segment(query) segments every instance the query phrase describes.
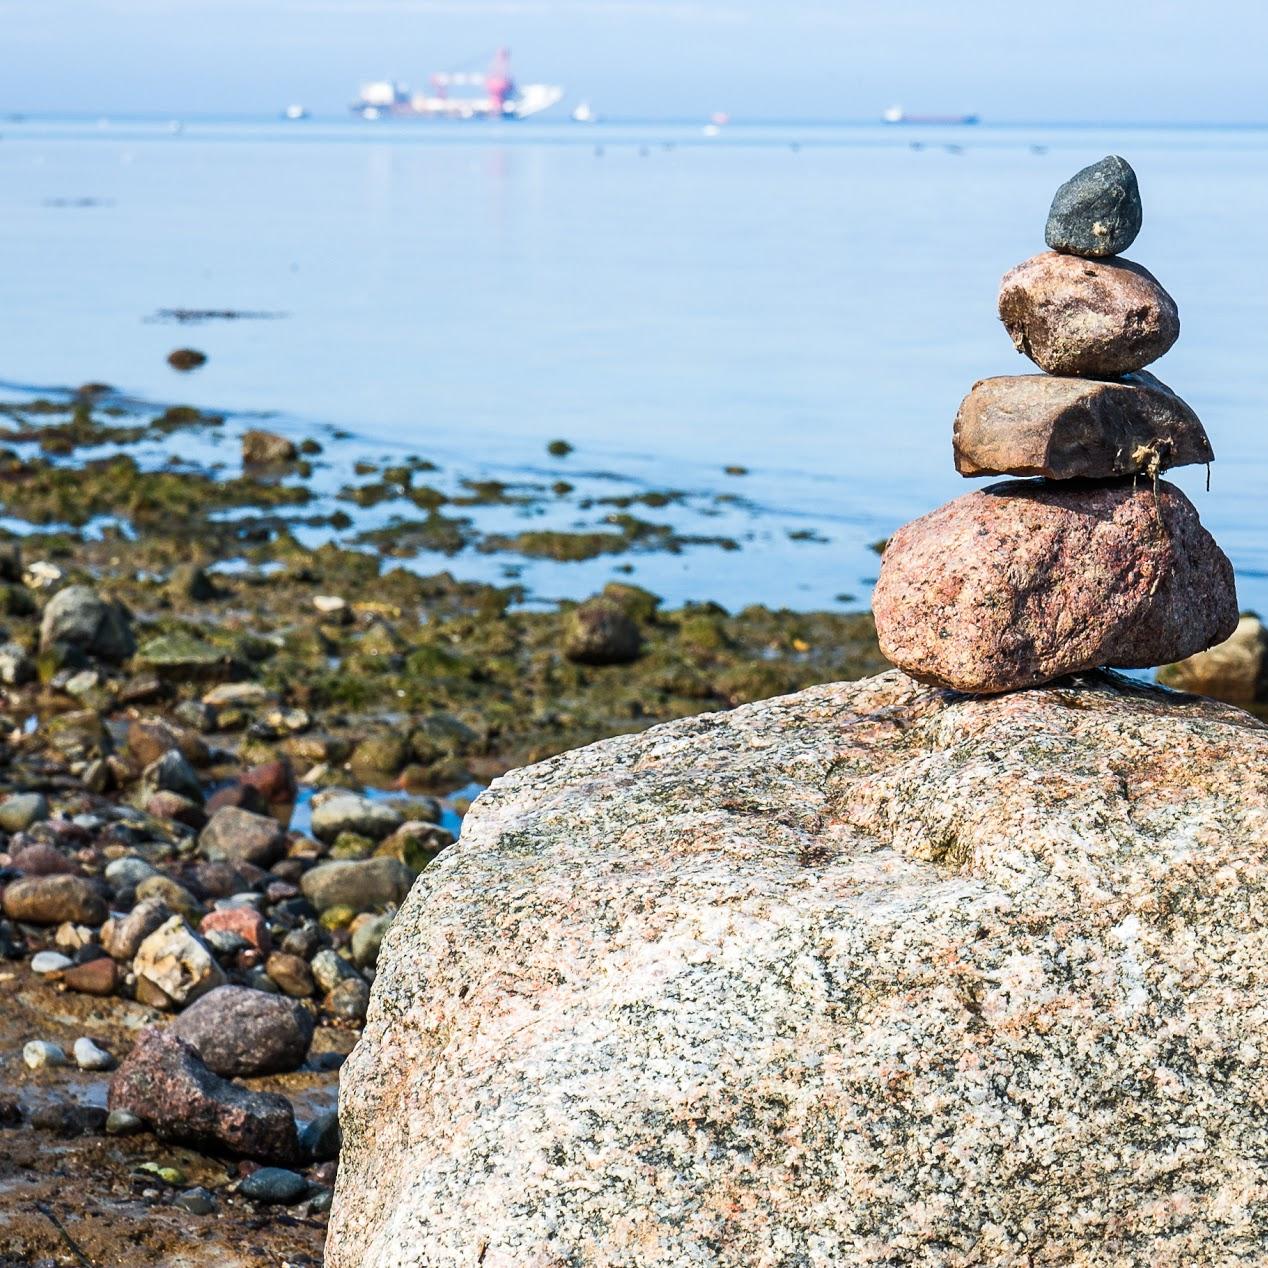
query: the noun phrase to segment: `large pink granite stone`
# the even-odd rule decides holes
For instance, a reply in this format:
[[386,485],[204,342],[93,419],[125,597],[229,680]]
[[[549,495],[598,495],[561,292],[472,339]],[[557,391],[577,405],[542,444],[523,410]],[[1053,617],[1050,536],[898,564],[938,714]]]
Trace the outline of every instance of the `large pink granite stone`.
[[1232,565],[1202,525],[1191,502],[1170,482],[1104,482],[1007,481],[958,499],[899,529],[887,546],[872,603],[881,650],[891,662],[921,681],[965,692],[991,693],[1031,686],[1094,667],[1144,668],[1180,660],[1228,638],[1237,626],[1238,614]]

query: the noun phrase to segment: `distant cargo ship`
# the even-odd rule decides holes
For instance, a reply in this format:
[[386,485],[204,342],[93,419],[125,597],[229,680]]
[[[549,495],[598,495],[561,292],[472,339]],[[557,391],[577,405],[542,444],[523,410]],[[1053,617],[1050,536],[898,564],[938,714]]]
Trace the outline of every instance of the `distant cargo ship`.
[[565,95],[560,86],[545,84],[516,85],[511,73],[509,49],[500,49],[486,72],[442,72],[431,75],[429,92],[411,93],[405,85],[395,81],[377,81],[363,84],[351,110],[365,119],[396,118],[454,119],[524,119],[543,112],[558,104]]
[[885,123],[892,124],[927,125],[974,125],[980,123],[980,117],[976,114],[941,115],[937,114],[912,114],[907,112],[900,106],[895,105],[890,107],[883,112],[882,118]]

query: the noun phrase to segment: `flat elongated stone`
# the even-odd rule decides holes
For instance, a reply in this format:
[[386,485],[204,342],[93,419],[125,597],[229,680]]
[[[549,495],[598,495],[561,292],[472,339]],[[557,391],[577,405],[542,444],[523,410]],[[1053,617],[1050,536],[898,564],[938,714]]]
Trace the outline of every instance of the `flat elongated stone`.
[[1112,154],[1079,171],[1059,188],[1052,203],[1045,230],[1045,242],[1054,250],[1085,257],[1100,258],[1116,255],[1127,249],[1136,238],[1142,224],[1142,206],[1135,172],[1125,159]]
[[872,602],[881,651],[893,663],[920,680],[964,692],[989,693],[1025,687],[1098,666],[1149,667],[1176,661],[1229,637],[1238,618],[1232,567],[1183,493],[1169,482],[1109,483],[1008,481],[962,497],[901,528],[888,543]]
[[1172,467],[1213,461],[1214,455],[1204,428],[1194,411],[1155,376],[1143,371],[1114,382],[1045,375],[1000,376],[979,381],[961,403],[953,428],[956,471],[966,476],[996,475],[1043,476],[1055,479],[1100,478],[1139,474],[1155,475]]
[[923,687],[895,672],[679,721],[570,752],[495,780],[464,819],[462,838],[421,876],[386,936],[366,1031],[340,1073],[341,1149],[326,1268],[793,1268],[1229,1268],[1263,1264],[1268,1225],[1260,1160],[1268,1155],[1268,1021],[1263,984],[1268,948],[1268,730],[1242,711],[1097,673],[1057,688],[974,699]]
[[1125,260],[1097,261],[1046,251],[1012,268],[1002,279],[998,302],[999,313],[1017,349],[1050,374],[1113,378],[1137,371],[1162,356],[1178,338],[1180,326],[1176,302],[1144,267]]

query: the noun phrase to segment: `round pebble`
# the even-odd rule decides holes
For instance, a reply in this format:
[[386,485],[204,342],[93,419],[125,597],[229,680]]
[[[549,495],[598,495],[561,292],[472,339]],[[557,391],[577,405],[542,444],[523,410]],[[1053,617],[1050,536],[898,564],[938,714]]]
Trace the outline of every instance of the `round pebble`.
[[77,1065],[83,1070],[104,1071],[112,1069],[115,1063],[113,1056],[94,1042],[91,1038],[85,1036],[76,1040],[73,1049],[73,1054]]
[[32,957],[31,964],[32,971],[41,975],[46,975],[60,972],[72,966],[73,961],[65,955],[55,951],[46,950],[38,953]]
[[46,1041],[34,1040],[27,1043],[23,1049],[23,1059],[26,1065],[33,1070],[45,1067],[65,1066],[68,1058],[62,1048],[56,1044]]
[[298,1200],[308,1192],[309,1184],[304,1177],[288,1169],[273,1167],[262,1167],[240,1182],[239,1191],[243,1196],[262,1203],[290,1204]]
[[105,1125],[106,1134],[122,1136],[135,1134],[143,1130],[145,1126],[144,1121],[136,1115],[126,1110],[113,1110],[108,1114]]

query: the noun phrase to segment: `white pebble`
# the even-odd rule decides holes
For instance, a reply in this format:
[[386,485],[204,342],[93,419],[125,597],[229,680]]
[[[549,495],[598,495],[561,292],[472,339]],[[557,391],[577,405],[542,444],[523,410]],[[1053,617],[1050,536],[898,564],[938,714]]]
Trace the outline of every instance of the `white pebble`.
[[61,1066],[67,1064],[66,1054],[58,1045],[47,1041],[33,1040],[24,1045],[23,1058],[26,1065],[33,1070],[49,1066]]
[[115,1060],[111,1054],[99,1046],[91,1039],[85,1036],[76,1040],[73,1050],[75,1060],[80,1069],[96,1071],[110,1070],[115,1066]]
[[37,953],[32,957],[31,964],[32,971],[37,974],[44,975],[60,972],[72,966],[73,962],[71,959],[57,951],[46,950]]

